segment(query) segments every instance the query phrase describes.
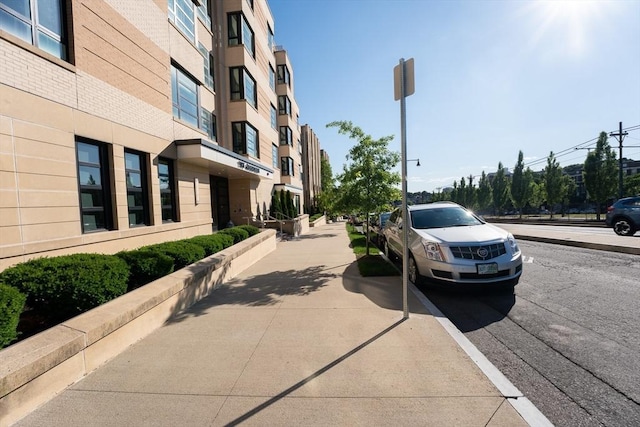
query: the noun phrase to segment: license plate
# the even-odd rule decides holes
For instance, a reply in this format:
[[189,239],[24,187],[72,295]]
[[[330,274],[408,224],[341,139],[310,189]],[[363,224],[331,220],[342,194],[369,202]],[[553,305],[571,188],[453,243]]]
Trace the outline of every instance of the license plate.
[[498,273],[498,267],[497,263],[489,263],[487,264],[477,264],[477,271],[479,275],[483,275],[494,274]]

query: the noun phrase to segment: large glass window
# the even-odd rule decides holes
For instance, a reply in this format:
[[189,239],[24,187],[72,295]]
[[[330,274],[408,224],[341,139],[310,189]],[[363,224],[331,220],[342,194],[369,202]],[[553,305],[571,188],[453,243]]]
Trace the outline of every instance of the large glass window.
[[67,60],[66,33],[64,29],[64,0],[0,0],[0,29],[5,31],[63,60]]
[[287,126],[280,126],[279,132],[280,138],[279,136],[280,145],[286,145],[293,146],[292,134],[292,130]]
[[207,110],[201,107],[201,130],[205,131],[210,139],[213,141],[217,141],[217,131],[216,116]]
[[177,221],[176,198],[175,192],[174,169],[173,161],[165,158],[159,158],[158,163],[158,172],[161,200],[162,222],[173,222]]
[[200,2],[200,6],[198,6],[198,15],[202,22],[210,29],[211,27],[211,15],[210,11],[209,4],[208,4],[210,0],[199,0]]
[[277,169],[279,165],[278,158],[278,146],[274,144],[272,144],[272,166],[276,169]]
[[281,160],[281,171],[282,175],[287,176],[294,176],[294,166],[293,159],[290,157],[282,157]]
[[273,30],[271,28],[269,24],[268,26],[268,44],[270,51],[274,51],[273,50],[275,46],[275,42]]
[[278,129],[277,124],[277,111],[274,105],[272,104],[270,105],[271,121],[271,125],[273,129]]
[[194,5],[193,0],[168,0],[168,6],[169,18],[190,41],[195,41],[195,28]]
[[239,12],[228,14],[228,42],[230,46],[242,44],[252,57],[255,57],[255,40],[254,33],[243,14]]
[[277,76],[278,80],[278,84],[285,84],[290,87],[290,73],[287,66],[285,65],[278,65],[278,72]]
[[214,59],[212,54],[207,50],[205,46],[198,42],[198,48],[200,52],[203,57],[204,71],[204,84],[212,90],[215,91],[214,64]]
[[111,181],[109,173],[108,152],[106,144],[85,140],[78,140],[76,144],[80,202],[82,232],[86,233],[99,230],[112,230],[111,191]]
[[271,89],[275,91],[276,81],[275,72],[272,66],[270,64],[269,66],[269,84]]
[[173,116],[178,118],[185,122],[190,124],[195,127],[198,127],[199,108],[198,91],[198,87],[197,83],[182,71],[172,65],[171,70],[172,95],[173,107]]
[[146,170],[146,155],[133,151],[125,150],[125,173],[127,192],[127,198],[129,225],[133,226],[150,225],[149,217],[148,188]]
[[259,136],[257,130],[247,122],[232,122],[233,151],[239,154],[246,154],[256,158],[260,158],[259,151]]
[[243,99],[250,103],[255,108],[257,108],[257,97],[256,82],[244,67],[235,67],[230,69],[230,84],[231,100],[239,100]]
[[287,115],[291,116],[291,103],[289,98],[285,95],[282,95],[278,96],[278,102],[279,114],[283,115]]

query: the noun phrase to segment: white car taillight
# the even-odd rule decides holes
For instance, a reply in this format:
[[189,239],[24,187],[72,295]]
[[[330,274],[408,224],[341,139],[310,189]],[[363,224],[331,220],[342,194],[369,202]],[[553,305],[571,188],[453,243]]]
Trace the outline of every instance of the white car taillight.
[[438,261],[444,261],[444,258],[442,252],[438,243],[423,240],[422,243],[425,249],[427,259]]

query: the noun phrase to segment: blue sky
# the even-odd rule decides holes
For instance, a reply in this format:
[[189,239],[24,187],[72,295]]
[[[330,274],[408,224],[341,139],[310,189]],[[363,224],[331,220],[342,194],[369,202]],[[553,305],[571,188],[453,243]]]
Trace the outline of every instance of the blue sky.
[[[468,0],[464,1],[392,0],[268,0],[274,19],[276,44],[283,46],[292,61],[295,97],[300,108],[300,123],[310,125],[329,154],[334,175],[342,172],[346,154],[354,142],[325,125],[333,120],[349,120],[375,138],[394,134],[390,149],[401,152],[400,103],[393,98],[393,69],[401,58],[415,60],[415,93],[407,99],[407,159],[420,158],[421,168],[409,161],[407,173],[408,192],[433,191],[473,174],[475,184],[483,170],[488,173],[496,170],[499,162],[512,170],[522,149],[526,162],[534,171],[543,169],[552,150],[562,166],[584,162],[587,151],[573,148],[592,139],[591,147],[601,131],[617,131],[620,120],[625,128],[635,127],[624,141],[624,157],[640,160],[640,136],[640,0],[508,1]],[[608,140],[617,153],[618,142],[612,137]]]

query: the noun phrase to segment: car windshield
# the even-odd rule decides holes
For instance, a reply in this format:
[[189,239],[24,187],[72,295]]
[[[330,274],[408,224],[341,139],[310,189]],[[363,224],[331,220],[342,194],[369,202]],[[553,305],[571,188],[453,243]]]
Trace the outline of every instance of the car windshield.
[[444,207],[440,208],[435,208],[412,211],[411,213],[412,227],[416,229],[443,228],[449,227],[466,226],[479,225],[484,223],[479,220],[471,213],[458,207]]

